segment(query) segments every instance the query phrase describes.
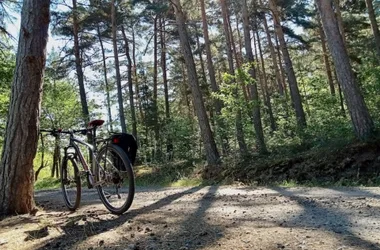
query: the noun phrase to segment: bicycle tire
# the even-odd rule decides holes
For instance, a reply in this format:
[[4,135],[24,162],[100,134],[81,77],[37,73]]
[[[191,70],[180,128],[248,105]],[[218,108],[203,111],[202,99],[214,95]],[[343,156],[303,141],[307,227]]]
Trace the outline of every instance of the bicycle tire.
[[[112,144],[108,144],[108,145],[100,149],[97,157],[97,161],[95,175],[96,182],[99,183],[96,185],[99,196],[102,202],[109,211],[114,214],[122,214],[128,210],[132,204],[135,192],[135,188],[134,175],[132,165],[127,155],[119,146]],[[116,190],[115,194],[111,193],[113,184]],[[120,194],[119,189],[127,193]],[[126,183],[127,187],[124,186]]]
[[[62,164],[61,171],[61,185],[64,201],[67,208],[71,211],[75,211],[79,207],[81,198],[81,181],[78,168],[76,161],[72,158],[64,157]],[[75,188],[71,188],[72,184],[75,184]],[[74,195],[69,195],[69,193],[75,193]],[[70,165],[73,169],[69,168]]]

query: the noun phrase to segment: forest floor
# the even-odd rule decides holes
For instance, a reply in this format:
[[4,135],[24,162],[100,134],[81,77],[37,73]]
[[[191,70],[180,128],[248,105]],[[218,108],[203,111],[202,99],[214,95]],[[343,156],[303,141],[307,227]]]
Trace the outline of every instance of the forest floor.
[[138,188],[131,209],[122,216],[111,215],[100,202],[96,192],[86,190],[82,195],[82,204],[78,211],[71,213],[66,210],[59,190],[37,191],[35,196],[39,211],[34,215],[21,215],[0,220],[0,249],[30,250],[39,249],[107,249],[148,250],[171,249],[175,250],[198,249],[216,249],[220,250],[245,249],[318,249],[362,250],[380,249],[380,187],[347,188],[341,187],[299,187],[298,188],[236,186],[204,186],[181,188]]

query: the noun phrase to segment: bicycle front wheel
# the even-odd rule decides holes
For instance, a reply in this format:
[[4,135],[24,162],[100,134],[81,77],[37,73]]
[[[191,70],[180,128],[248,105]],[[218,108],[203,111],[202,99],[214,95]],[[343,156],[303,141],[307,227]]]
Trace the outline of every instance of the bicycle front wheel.
[[79,207],[81,196],[81,182],[77,165],[76,161],[72,158],[64,157],[61,169],[61,185],[65,204],[69,210],[74,211]]
[[134,176],[132,166],[126,153],[118,146],[113,144],[110,144],[100,149],[97,158],[97,165],[95,173],[96,185],[100,198],[103,203],[109,211],[115,214],[121,214],[128,210],[132,203],[134,197],[135,189]]

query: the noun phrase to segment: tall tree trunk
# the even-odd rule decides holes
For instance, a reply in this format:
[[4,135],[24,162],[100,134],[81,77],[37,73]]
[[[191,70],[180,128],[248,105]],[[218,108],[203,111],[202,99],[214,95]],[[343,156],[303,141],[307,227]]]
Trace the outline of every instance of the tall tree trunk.
[[266,73],[264,60],[261,45],[261,40],[257,29],[256,32],[257,42],[260,58],[261,66],[263,74],[263,83],[262,92],[263,90],[264,103],[267,109],[269,117],[270,125],[272,131],[275,131],[277,126],[276,123],[273,112],[271,102],[271,98],[270,94],[268,90],[268,86],[267,77]]
[[133,134],[136,139],[137,137],[137,125],[135,108],[134,99],[133,82],[132,73],[133,75],[132,69],[133,65],[132,60],[130,55],[129,42],[127,36],[126,37],[124,26],[122,26],[122,31],[123,37],[125,44],[126,55],[128,64],[127,67],[128,79],[129,97],[131,113],[132,125],[132,134]]
[[105,52],[103,42],[101,38],[101,34],[99,26],[97,28],[97,33],[99,41],[101,47],[103,66],[103,71],[105,87],[106,99],[107,108],[108,118],[110,129],[111,132],[113,132],[112,117],[111,108],[110,89],[110,88],[107,75],[107,69]]
[[[242,60],[239,56],[236,49],[236,45],[234,36],[231,24],[230,15],[227,7],[226,11],[227,15],[227,20],[229,33],[230,41],[232,49],[233,55],[235,58],[236,63],[236,67],[241,70],[241,66]],[[239,77],[238,78],[238,82],[240,85],[246,102],[248,102],[248,95],[246,87],[243,80]]]
[[288,100],[288,96],[286,80],[286,75],[283,64],[283,58],[281,54],[281,50],[278,39],[278,37],[275,32],[274,34],[274,38],[276,46],[275,46],[277,54],[278,60],[278,65],[280,70],[279,71],[281,79],[281,81],[283,88],[286,100],[286,101]]
[[[207,60],[207,65],[208,73],[210,80],[211,89],[213,93],[219,92],[219,88],[216,81],[216,77],[215,70],[212,58],[211,48],[209,36],[207,19],[206,14],[206,10],[204,0],[200,0],[203,29],[203,33]],[[221,112],[223,105],[222,101],[218,99],[213,99],[213,103],[216,115],[217,124],[219,128],[223,131],[225,126],[223,119],[221,116]],[[227,153],[228,149],[228,139],[221,131],[220,135],[220,139],[222,143],[222,148],[223,154]]]
[[0,214],[23,214],[32,212],[35,208],[33,184],[34,183],[33,160],[36,154],[38,141],[38,133],[40,110],[46,55],[46,46],[48,38],[48,29],[50,18],[50,0],[40,0],[38,1],[24,1],[21,14],[21,25],[16,60],[16,65],[14,73],[5,135],[0,166]]
[[319,30],[319,33],[321,41],[323,56],[324,63],[328,81],[330,89],[330,92],[332,96],[335,96],[335,91],[331,68],[329,58],[327,49],[326,44],[326,39],[321,22],[319,17],[317,17],[318,26]]
[[206,74],[204,63],[202,51],[200,43],[200,40],[198,30],[197,24],[195,22],[194,26],[194,30],[196,38],[197,47],[198,55],[200,63],[202,76],[203,83],[200,85],[204,84],[206,87],[207,83]]
[[118,55],[117,38],[117,30],[116,15],[116,11],[115,0],[111,0],[111,9],[112,31],[112,39],[113,45],[114,59],[116,76],[117,90],[118,101],[119,109],[119,116],[121,127],[123,133],[126,133],[127,129],[126,128],[126,123],[125,119],[123,102],[122,89],[121,82],[120,67]]
[[192,92],[196,114],[197,114],[199,125],[202,137],[208,163],[212,166],[216,166],[220,163],[220,158],[215,142],[210,126],[208,118],[204,104],[202,94],[200,90],[194,61],[192,53],[189,42],[189,38],[187,33],[184,16],[180,2],[180,0],[173,0],[174,9],[175,11],[176,21],[178,28],[183,55],[186,63],[189,81],[188,82],[190,88]]
[[316,0],[323,25],[323,26],[334,63],[339,81],[342,85],[343,92],[345,97],[353,125],[356,135],[360,139],[366,139],[373,135],[374,129],[374,124],[371,118],[356,80],[351,67],[347,50],[344,45],[343,39],[339,31],[339,28],[337,20],[331,5],[331,0]]
[[279,94],[282,96],[284,95],[284,88],[281,77],[279,68],[278,67],[277,56],[275,52],[275,50],[271,37],[267,22],[266,16],[264,14],[263,21],[264,27],[267,39],[268,45],[270,51],[272,62],[273,71],[274,71],[276,77],[276,81],[278,89]]
[[298,127],[302,129],[302,128],[306,127],[306,119],[302,103],[301,96],[299,90],[297,80],[294,71],[292,62],[288,51],[287,46],[285,39],[283,30],[280,22],[279,13],[275,0],[269,0],[269,5],[273,15],[275,30],[277,34],[280,44],[281,49],[285,64],[285,67],[288,79],[290,89],[290,93],[295,111],[297,120]]
[[379,64],[380,62],[380,34],[379,29],[376,18],[375,12],[373,6],[372,0],[365,0],[367,7],[368,12],[371,25],[375,41],[375,45],[377,53],[377,57]]
[[[167,51],[166,44],[166,38],[165,34],[166,34],[165,18],[162,17],[160,20],[160,33],[161,55],[161,62],[162,76],[164,88],[165,109],[166,125],[167,126],[170,124],[171,120],[170,110],[169,99],[169,90],[168,86],[167,69],[166,55]],[[166,152],[168,156],[169,160],[172,160],[173,146],[171,135],[170,133],[167,133],[166,144]]]
[[89,112],[87,101],[85,88],[84,83],[84,78],[82,66],[82,61],[80,56],[79,37],[79,30],[78,17],[77,0],[73,0],[72,2],[73,6],[72,13],[73,11],[73,25],[74,47],[74,51],[75,61],[76,71],[77,75],[81,101],[82,111],[83,118],[86,124],[90,121]]
[[138,105],[140,115],[140,119],[143,120],[144,118],[141,101],[140,97],[139,78],[137,74],[136,52],[136,46],[135,31],[133,25],[132,28],[132,43],[133,69],[133,74],[134,78],[133,82],[135,83],[135,89],[136,93],[135,94]]
[[[225,0],[220,0],[220,3],[222,11],[223,20],[223,24],[226,40],[226,44],[227,48],[226,48],[228,60],[229,70],[229,74],[233,76],[235,73],[234,65],[233,61],[232,46],[234,46],[234,44],[232,44],[231,37],[229,18],[228,9]],[[245,142],[243,128],[241,118],[242,116],[240,108],[237,111],[235,119],[236,135],[239,147],[241,154],[246,154],[248,150]],[[234,94],[235,98],[239,98],[238,97],[237,89]]]
[[345,33],[343,21],[342,15],[340,7],[340,0],[333,0],[333,3],[335,8],[336,18],[338,23],[339,31],[342,37],[344,45],[347,49],[347,43]]
[[153,59],[153,95],[154,123],[154,127],[155,143],[156,147],[155,151],[156,155],[156,159],[161,157],[160,145],[159,125],[158,104],[158,18],[157,14],[154,18],[154,38]]
[[258,149],[260,153],[267,153],[267,150],[264,137],[261,119],[260,107],[260,103],[259,96],[257,88],[256,79],[257,79],[253,65],[255,64],[255,59],[252,51],[251,40],[250,27],[250,23],[248,13],[248,9],[246,0],[243,0],[242,6],[243,24],[244,37],[245,45],[245,49],[248,61],[250,65],[249,71],[253,81],[249,83],[252,100],[254,104],[252,112],[253,117],[253,121],[256,137],[256,141]]

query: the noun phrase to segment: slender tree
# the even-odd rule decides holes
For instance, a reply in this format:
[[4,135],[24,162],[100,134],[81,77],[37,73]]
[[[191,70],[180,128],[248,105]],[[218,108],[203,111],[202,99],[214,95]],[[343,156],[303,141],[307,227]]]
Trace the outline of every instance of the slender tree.
[[179,34],[180,39],[181,47],[186,65],[187,69],[188,76],[188,84],[190,88],[192,93],[195,111],[197,115],[200,129],[202,136],[204,146],[207,160],[210,166],[217,166],[220,161],[220,157],[216,145],[213,134],[210,127],[209,121],[203,101],[202,92],[200,91],[199,84],[194,61],[193,55],[192,55],[184,17],[180,0],[172,0],[176,18],[176,22]]
[[324,33],[323,29],[319,16],[317,16],[317,21],[320,39],[322,48],[323,58],[325,66],[326,73],[329,86],[331,95],[334,96],[335,96],[335,89],[333,80],[332,76],[332,72],[330,64],[329,55],[327,50],[325,33]]
[[109,126],[110,131],[113,132],[112,117],[111,107],[110,88],[108,80],[107,67],[105,51],[99,25],[97,27],[97,32],[99,43],[101,48],[102,58],[103,67],[104,85],[104,90],[106,94],[106,99],[107,111]]
[[[208,75],[210,80],[211,90],[213,93],[217,93],[219,90],[216,80],[215,70],[211,50],[211,44],[209,36],[208,26],[206,12],[205,4],[204,0],[200,0],[201,14],[202,18],[203,30],[203,34],[206,54],[207,60],[207,65]],[[213,99],[213,103],[216,115],[217,123],[218,126],[222,131],[225,127],[223,119],[220,116],[223,105],[222,101],[218,99]],[[227,152],[228,146],[226,137],[222,132],[220,136],[222,143],[223,154]]]
[[[235,46],[231,40],[231,34],[230,27],[228,10],[227,5],[225,0],[220,0],[220,5],[222,10],[223,22],[224,33],[226,40],[226,48],[229,70],[229,74],[233,76],[235,75],[235,67],[233,61],[233,51],[232,47]],[[241,119],[242,115],[240,108],[238,108],[235,119],[236,135],[236,136],[241,154],[246,154],[248,149],[244,138],[243,127]],[[238,97],[237,92],[237,88],[234,94],[235,98],[237,98]]]
[[374,134],[374,124],[367,108],[351,67],[347,51],[344,44],[343,38],[339,30],[338,22],[333,10],[331,0],[316,0],[316,1],[328,43],[336,69],[338,79],[342,86],[343,91],[356,135],[358,138],[363,140],[368,138]]
[[[90,121],[90,117],[89,112],[87,100],[85,86],[84,81],[84,77],[82,64],[80,47],[79,34],[79,26],[78,13],[77,0],[72,0],[73,8],[72,7],[73,23],[73,28],[74,48],[75,64],[78,81],[82,110],[83,118],[86,124]],[[87,139],[91,139],[90,135]]]
[[284,88],[281,77],[281,73],[278,66],[277,57],[275,50],[275,48],[273,44],[268,26],[267,20],[265,14],[263,14],[263,18],[262,18],[265,31],[267,39],[268,45],[270,52],[272,62],[273,72],[274,72],[276,77],[276,81],[278,89],[279,94],[282,96],[284,95]]
[[137,136],[137,124],[136,117],[134,100],[133,81],[132,71],[133,65],[130,53],[129,44],[129,42],[125,32],[124,26],[122,26],[121,29],[123,37],[125,44],[125,49],[127,60],[128,66],[127,64],[128,83],[129,97],[130,107],[131,117],[132,129],[132,133],[136,138]]
[[114,56],[114,60],[116,76],[117,93],[119,110],[119,114],[120,124],[122,130],[125,134],[126,130],[126,124],[124,111],[123,100],[121,81],[120,67],[119,60],[118,52],[117,37],[117,28],[116,13],[116,9],[115,0],[111,0],[111,11],[112,33],[112,40]]
[[373,6],[372,0],[365,0],[367,8],[370,21],[375,41],[375,45],[377,54],[378,63],[380,63],[380,34],[379,29],[376,18],[375,12]]
[[285,69],[287,74],[290,91],[291,96],[296,115],[298,127],[302,129],[306,126],[306,119],[303,107],[300,93],[297,81],[293,67],[293,64],[289,54],[283,30],[280,21],[280,14],[277,7],[275,0],[269,0],[269,6],[272,11],[275,29],[277,35],[280,43],[281,50],[285,64]]
[[21,15],[21,24],[17,54],[16,67],[14,74],[8,118],[6,128],[6,133],[0,165],[0,214],[22,214],[32,212],[35,208],[33,189],[33,182],[34,178],[33,167],[33,160],[35,156],[37,148],[40,106],[46,57],[46,48],[48,37],[48,28],[50,20],[50,0],[24,0]]
[[263,131],[261,119],[260,106],[259,96],[256,81],[256,77],[255,70],[253,66],[255,59],[252,50],[250,30],[250,22],[248,13],[248,9],[246,0],[243,0],[242,8],[243,20],[244,39],[245,43],[245,49],[248,61],[250,63],[250,67],[249,71],[252,79],[250,83],[250,91],[252,98],[254,104],[252,112],[253,121],[256,137],[256,141],[259,152],[263,153],[267,152]]

